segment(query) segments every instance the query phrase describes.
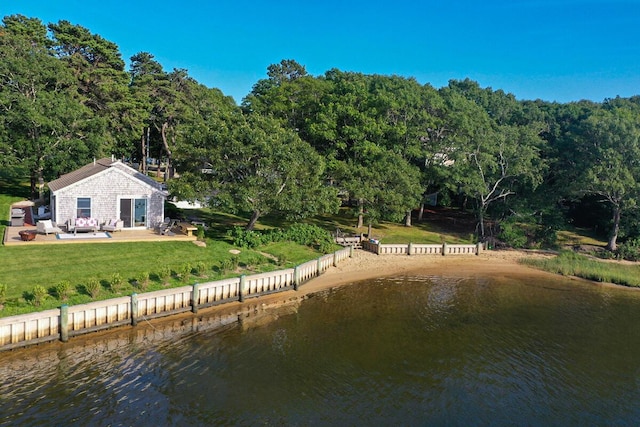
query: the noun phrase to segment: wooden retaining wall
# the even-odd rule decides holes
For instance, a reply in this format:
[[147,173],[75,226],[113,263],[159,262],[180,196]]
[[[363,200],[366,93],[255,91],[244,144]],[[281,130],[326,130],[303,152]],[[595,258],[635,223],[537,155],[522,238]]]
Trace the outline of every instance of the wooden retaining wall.
[[481,243],[475,244],[461,244],[453,245],[445,243],[441,244],[381,244],[376,242],[366,241],[362,241],[362,249],[381,255],[428,255],[432,254],[445,256],[448,255],[477,255],[481,254],[483,247]]
[[72,306],[64,305],[57,309],[22,315],[0,318],[0,351],[56,340],[68,341],[69,337],[123,325],[136,325],[139,321],[189,311],[196,313],[198,309],[292,289],[297,289],[300,285],[353,255],[353,247],[348,247],[289,269],[251,275],[161,290]]

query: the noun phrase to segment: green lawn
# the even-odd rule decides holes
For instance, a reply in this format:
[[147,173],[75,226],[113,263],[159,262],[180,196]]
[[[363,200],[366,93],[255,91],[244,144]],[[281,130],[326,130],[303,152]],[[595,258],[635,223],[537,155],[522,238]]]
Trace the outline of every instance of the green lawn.
[[[67,304],[89,303],[92,299],[84,290],[84,285],[93,277],[102,284],[101,299],[117,296],[110,292],[109,282],[114,272],[118,272],[125,283],[118,295],[127,295],[131,293],[165,288],[165,284],[160,275],[163,266],[168,266],[173,272],[168,286],[177,286],[270,270],[290,267],[321,255],[309,248],[290,243],[271,244],[256,251],[241,249],[239,255],[230,254],[230,249],[239,249],[226,242],[207,239],[207,247],[199,247],[190,242],[140,242],[128,243],[18,246],[0,247],[0,256],[3,261],[0,267],[0,284],[7,284],[7,301],[0,315],[5,316],[33,311],[34,307],[29,302],[36,284],[48,290],[50,295],[38,309],[54,308],[62,303],[55,298],[55,285],[63,281],[69,281],[74,289],[73,295]],[[134,281],[144,272],[149,273],[151,281],[148,288],[139,289]],[[187,281],[181,281],[179,275],[188,263],[193,269]],[[196,272],[196,267],[202,267],[201,271]]]
[[[99,300],[116,296],[110,291],[109,282],[114,272],[119,273],[125,282],[118,295],[127,295],[133,292],[160,289],[166,286],[178,286],[189,283],[217,280],[221,278],[291,267],[318,257],[322,254],[310,248],[288,242],[273,243],[251,250],[232,247],[226,233],[234,227],[247,225],[248,215],[234,215],[203,209],[180,212],[172,205],[168,205],[167,212],[172,217],[198,217],[210,226],[206,234],[207,247],[200,247],[188,242],[142,242],[128,243],[19,246],[0,247],[0,283],[7,286],[6,301],[0,317],[42,309],[58,307],[62,302],[56,298],[55,285],[63,281],[70,281],[73,292],[67,304],[85,303],[92,300],[83,286],[92,279],[97,279],[102,285]],[[472,231],[458,225],[456,233],[448,230],[447,223],[426,221],[409,227],[398,224],[383,222],[372,227],[372,236],[384,243],[472,243]],[[345,208],[335,215],[322,215],[305,221],[332,232],[339,228],[343,233],[368,233],[368,227],[355,229],[356,219],[350,210]],[[1,230],[9,224],[9,205],[23,199],[29,188],[17,185],[4,185],[0,194]],[[277,227],[286,227],[292,224],[276,216],[268,216],[260,219],[255,229],[262,230]],[[42,286],[49,292],[45,300],[39,307],[34,307],[32,301],[35,286]],[[140,290],[134,279],[147,272],[151,279],[148,287]],[[167,284],[159,272],[167,265],[173,273]],[[187,263],[194,268],[185,282],[180,277]],[[240,255],[232,255],[231,249],[240,249]]]

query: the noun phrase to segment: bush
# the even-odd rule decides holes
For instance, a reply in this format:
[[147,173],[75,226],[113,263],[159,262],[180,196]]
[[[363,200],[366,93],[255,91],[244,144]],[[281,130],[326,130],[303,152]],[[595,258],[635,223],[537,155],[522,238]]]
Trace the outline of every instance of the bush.
[[90,278],[87,282],[85,286],[85,289],[88,295],[95,299],[99,294],[101,290],[101,286],[99,280],[96,278]]
[[171,268],[168,266],[163,266],[158,273],[158,276],[165,286],[168,285],[171,278],[172,272]]
[[70,282],[66,280],[65,280],[58,282],[55,286],[55,290],[56,294],[61,301],[67,301],[72,291],[72,287]]
[[618,245],[616,252],[616,256],[618,259],[622,259],[630,261],[636,261],[640,260],[640,238],[635,238],[627,241]]
[[33,299],[33,305],[38,306],[40,306],[48,294],[47,290],[42,286],[40,285],[36,285],[33,289],[32,293]]
[[202,277],[206,274],[205,273],[207,267],[205,262],[203,261],[199,261],[195,263],[194,262],[193,269],[198,276]]
[[116,294],[120,293],[123,282],[123,280],[120,274],[121,273],[116,272],[114,273],[113,273],[109,282],[109,286],[110,286],[112,292]]
[[138,276],[136,280],[137,286],[142,290],[146,290],[149,284],[150,276],[149,272],[143,272],[138,275]]
[[329,232],[317,226],[308,224],[295,224],[287,229],[275,229],[263,232],[259,232],[252,230],[246,230],[240,227],[235,227],[226,234],[232,239],[235,246],[251,249],[255,248],[259,246],[274,242],[291,241],[301,245],[312,247],[324,253],[328,253],[332,251],[334,243],[332,236]]
[[235,227],[228,231],[227,236],[231,238],[234,246],[246,248],[255,248],[263,244],[263,234],[253,230],[247,230],[241,227]]
[[222,261],[220,265],[220,270],[222,274],[226,274],[233,269],[233,264],[231,259],[226,259]]
[[524,248],[527,243],[527,236],[524,228],[513,221],[507,220],[500,224],[500,232],[498,236],[499,239],[509,246],[515,248]]
[[197,226],[197,230],[196,234],[198,242],[199,241],[204,241],[205,239],[205,229],[201,226]]
[[184,282],[188,281],[190,277],[192,271],[192,267],[190,263],[184,263],[180,268],[180,272],[179,270],[181,280]]
[[334,244],[334,240],[329,232],[315,225],[305,224],[294,224],[286,231],[286,237],[290,240],[301,245],[313,247],[324,253],[330,253]]
[[4,308],[4,305],[6,302],[7,285],[5,284],[0,284],[0,310]]

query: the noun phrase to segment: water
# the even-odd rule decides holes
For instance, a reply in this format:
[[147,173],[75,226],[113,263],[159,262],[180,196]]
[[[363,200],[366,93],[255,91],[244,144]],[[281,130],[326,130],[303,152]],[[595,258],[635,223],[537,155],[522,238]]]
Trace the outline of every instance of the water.
[[640,421],[640,292],[557,278],[550,280],[512,276],[460,278],[453,276],[421,276],[374,280],[326,292],[266,317],[249,318],[238,324],[234,317],[205,319],[196,327],[183,319],[108,333],[97,337],[0,354],[0,425],[137,425],[445,425],[450,426],[489,425],[638,425]]

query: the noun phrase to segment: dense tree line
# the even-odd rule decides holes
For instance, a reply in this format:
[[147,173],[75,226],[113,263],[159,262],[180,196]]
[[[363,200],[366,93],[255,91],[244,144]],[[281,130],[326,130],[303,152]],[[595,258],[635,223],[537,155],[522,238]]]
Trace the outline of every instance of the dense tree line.
[[148,159],[162,159],[170,191],[184,198],[205,200],[218,209],[251,213],[250,229],[262,215],[273,213],[296,219],[336,210],[341,202],[352,202],[358,227],[381,220],[402,221],[410,227],[413,211],[420,217],[426,200],[436,194],[441,205],[457,206],[476,212],[478,239],[500,235],[515,244],[552,244],[556,229],[568,221],[608,233],[608,248],[616,251],[618,239],[630,241],[640,236],[640,226],[635,215],[640,183],[640,97],[607,99],[600,103],[585,101],[564,104],[539,101],[521,101],[499,89],[483,88],[472,80],[453,80],[439,90],[408,77],[363,74],[332,69],[319,76],[308,75],[304,66],[290,59],[268,67],[266,77],[258,81],[239,106],[219,90],[205,87],[180,68],[166,72],[148,51],[132,56],[128,71],[116,45],[83,27],[64,21],[45,26],[40,20],[17,15],[4,17],[0,30],[0,166],[5,176],[29,177],[34,195],[43,190],[43,183],[103,155],[114,155],[140,165],[141,171],[147,173]]

